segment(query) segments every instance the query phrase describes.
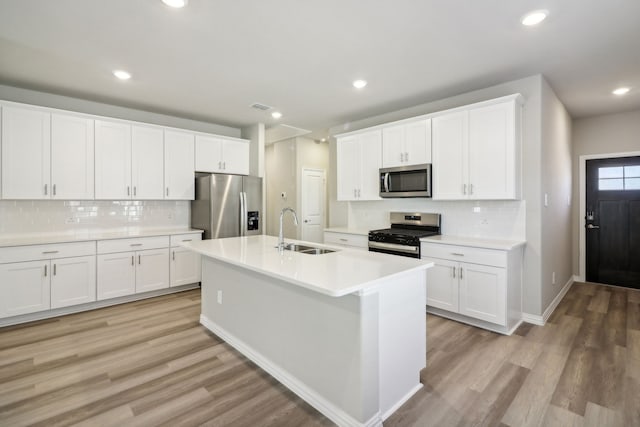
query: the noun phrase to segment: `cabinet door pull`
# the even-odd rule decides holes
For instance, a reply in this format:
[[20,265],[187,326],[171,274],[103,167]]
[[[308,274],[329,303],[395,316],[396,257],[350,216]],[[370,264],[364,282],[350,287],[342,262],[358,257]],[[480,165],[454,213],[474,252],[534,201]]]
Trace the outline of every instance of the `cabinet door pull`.
[[141,246],[144,244],[138,243],[134,244],[130,244],[131,247],[136,247]]
[[176,261],[175,260],[175,249],[172,253],[172,260]]
[[53,184],[52,188],[52,192],[55,197],[56,194],[56,184]]
[[192,241],[192,239],[183,239],[182,242],[187,242]]
[[467,195],[465,194],[467,194],[466,191],[467,185],[465,184],[463,184],[463,194]]
[[134,257],[132,254],[131,259],[131,264],[133,267],[134,263]]
[[361,196],[361,190],[359,189],[357,190],[358,194],[358,198],[362,197]]
[[45,263],[44,268],[44,276],[47,277],[47,266]]
[[456,267],[452,267],[453,277],[454,278],[456,278]]
[[464,254],[460,253],[451,253],[451,255],[458,256],[464,256]]
[[223,169],[226,170],[226,162],[223,162]]
[[401,152],[400,155],[400,162],[403,162],[404,160],[404,153]]
[[45,251],[41,253],[43,254],[55,254],[59,252],[60,251],[55,250],[53,251]]
[[140,266],[141,262],[141,255],[138,255],[138,263]]
[[218,164],[218,169],[222,170],[222,163],[220,160]]
[[357,198],[357,189],[352,190],[354,191],[354,198]]
[[130,196],[130,186],[127,186],[127,196]]
[[408,154],[410,153],[406,152],[404,153],[405,155],[405,161],[408,161]]
[[44,195],[48,195],[48,184],[44,184]]
[[167,187],[166,190],[166,196],[169,196],[169,187]]
[[469,189],[469,194],[472,195],[473,193],[473,184],[470,184],[469,187],[470,191]]
[[348,242],[348,239],[342,238],[339,239],[339,240],[344,242]]
[[460,273],[459,275],[460,279],[463,279],[463,269],[464,268],[460,267]]
[[55,276],[57,273],[57,264],[54,263],[53,266],[53,275]]
[[135,197],[137,194],[137,186],[134,186],[133,189],[133,193]]

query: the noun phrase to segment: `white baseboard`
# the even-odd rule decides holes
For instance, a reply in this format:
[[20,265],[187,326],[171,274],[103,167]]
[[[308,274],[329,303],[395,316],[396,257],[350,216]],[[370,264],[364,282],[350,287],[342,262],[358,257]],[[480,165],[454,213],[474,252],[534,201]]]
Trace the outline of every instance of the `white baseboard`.
[[379,411],[370,419],[364,423],[360,422],[328,400],[320,395],[281,367],[273,363],[268,359],[245,343],[205,316],[201,313],[200,320],[201,324],[226,342],[245,356],[284,385],[290,390],[338,425],[348,427],[381,427],[383,422]]
[[523,313],[523,320],[528,323],[530,323],[541,326],[544,326],[547,321],[571,287],[576,280],[576,276],[572,276],[563,287],[544,312],[542,316],[525,313]]
[[385,420],[395,412],[405,403],[417,392],[422,388],[423,388],[423,384],[420,383],[395,404],[384,413],[381,417],[383,421]]
[[196,283],[166,288],[139,294],[135,294],[81,304],[72,306],[15,316],[8,318],[0,319],[0,327],[8,326],[56,317],[80,312],[93,310],[106,307],[150,298],[184,291],[199,288],[199,282]]

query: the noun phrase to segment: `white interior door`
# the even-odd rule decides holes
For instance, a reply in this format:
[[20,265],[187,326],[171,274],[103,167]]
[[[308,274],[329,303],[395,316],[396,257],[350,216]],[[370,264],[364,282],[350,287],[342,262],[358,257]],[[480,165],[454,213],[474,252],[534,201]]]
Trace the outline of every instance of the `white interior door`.
[[307,241],[322,243],[323,239],[323,235],[325,220],[325,171],[317,169],[302,169],[302,189],[301,194],[302,232],[301,239]]

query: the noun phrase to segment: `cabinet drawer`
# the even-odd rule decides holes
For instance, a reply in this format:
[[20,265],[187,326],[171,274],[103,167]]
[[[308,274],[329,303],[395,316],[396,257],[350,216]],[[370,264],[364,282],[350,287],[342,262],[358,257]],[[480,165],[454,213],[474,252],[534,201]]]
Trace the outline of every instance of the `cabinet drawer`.
[[39,245],[17,246],[0,248],[0,263],[8,263],[35,260],[63,258],[92,255],[96,253],[96,241],[86,241],[80,242]]
[[365,249],[368,247],[368,236],[364,235],[358,235],[345,233],[329,232],[324,232],[324,244],[334,244],[344,246],[350,246]]
[[187,234],[183,234],[175,235],[170,236],[170,241],[171,247],[175,247],[180,245],[182,242],[202,240],[202,238],[201,233],[191,233]]
[[105,240],[97,242],[97,252],[100,254],[133,251],[152,249],[167,248],[169,245],[169,236],[159,236],[155,237],[135,238],[123,239]]
[[498,250],[441,244],[429,243],[421,242],[421,258],[430,257],[470,263],[487,265],[507,268],[507,252]]

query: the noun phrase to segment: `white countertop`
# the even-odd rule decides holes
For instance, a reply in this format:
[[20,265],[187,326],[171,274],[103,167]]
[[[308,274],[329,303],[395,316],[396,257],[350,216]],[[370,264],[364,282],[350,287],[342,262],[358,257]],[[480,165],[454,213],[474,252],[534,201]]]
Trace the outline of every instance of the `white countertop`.
[[439,235],[437,236],[426,237],[419,240],[423,242],[436,243],[441,244],[482,248],[504,250],[510,250],[526,244],[526,241],[506,240],[483,238],[476,238],[460,236]]
[[369,230],[369,229],[352,228],[348,227],[334,227],[330,228],[325,228],[324,231],[331,232],[343,233],[348,234],[361,235],[368,236]]
[[[423,270],[432,267],[433,263],[412,258],[369,252],[355,249],[335,248],[336,252],[319,255],[312,255],[285,250],[281,255],[276,247],[277,237],[261,235],[255,236],[218,239],[186,242],[181,245],[200,254],[254,271],[327,295],[337,297],[364,290],[377,285],[393,277],[411,271]],[[314,243],[298,242],[312,246],[326,248],[333,247]],[[286,242],[299,243],[293,239]]]
[[87,230],[80,232],[44,233],[33,233],[17,235],[4,236],[0,236],[0,247],[31,245],[61,243],[102,240],[169,235],[197,233],[201,233],[204,231],[185,227],[178,228],[138,228],[118,230],[91,231]]

